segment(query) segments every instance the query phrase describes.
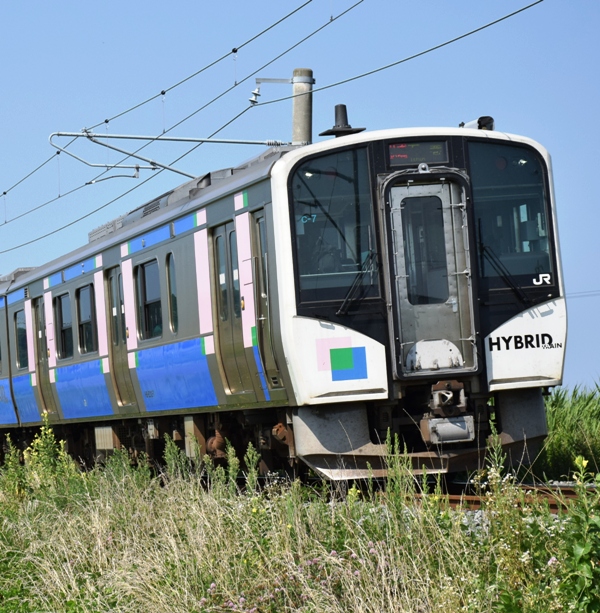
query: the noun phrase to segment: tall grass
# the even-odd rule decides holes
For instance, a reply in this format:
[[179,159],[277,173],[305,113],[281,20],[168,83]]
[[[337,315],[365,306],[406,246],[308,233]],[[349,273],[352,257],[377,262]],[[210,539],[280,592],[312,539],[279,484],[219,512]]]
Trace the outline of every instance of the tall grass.
[[389,459],[390,475],[386,492],[352,486],[341,498],[333,488],[308,488],[296,482],[259,482],[254,449],[246,453],[246,486],[238,490],[239,463],[231,450],[228,470],[208,464],[197,472],[171,441],[167,441],[165,472],[156,478],[143,463],[133,467],[124,453],[114,453],[105,466],[82,474],[66,455],[48,428],[44,428],[21,463],[16,449],[9,451],[7,464],[0,472],[0,612],[15,612],[236,612],[253,613],[381,612],[596,611],[600,605],[600,532],[598,493],[583,486],[592,478],[580,457],[577,475],[584,497],[574,513],[556,518],[542,504],[526,500],[510,475],[502,474],[502,453],[496,448],[487,470],[475,477],[486,499],[483,511],[451,510],[439,491],[416,498],[419,485],[410,474],[405,457],[392,444]]
[[534,471],[540,476],[545,475],[549,478],[556,479],[570,478],[570,474],[574,468],[574,461],[577,455],[587,459],[596,472],[600,472],[600,388],[590,389],[576,387],[572,392],[564,388],[556,388],[546,400],[546,406],[549,434],[540,458],[534,465]]

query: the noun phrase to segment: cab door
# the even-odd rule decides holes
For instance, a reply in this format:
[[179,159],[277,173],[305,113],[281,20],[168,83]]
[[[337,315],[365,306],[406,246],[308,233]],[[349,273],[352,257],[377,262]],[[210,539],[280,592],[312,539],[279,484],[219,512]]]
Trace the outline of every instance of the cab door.
[[389,232],[392,247],[391,264],[394,274],[393,290],[394,298],[395,360],[396,374],[403,379],[441,373],[454,375],[477,370],[477,364],[465,193],[461,182],[441,178],[435,175],[428,179],[421,175],[405,176],[390,180],[386,192]]

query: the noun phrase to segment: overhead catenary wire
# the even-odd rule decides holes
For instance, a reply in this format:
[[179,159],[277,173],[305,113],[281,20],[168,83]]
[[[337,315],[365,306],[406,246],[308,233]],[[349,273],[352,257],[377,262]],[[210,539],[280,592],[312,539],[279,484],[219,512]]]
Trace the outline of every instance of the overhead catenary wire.
[[[442,48],[504,21],[521,13],[544,1],[545,0],[537,0],[530,4],[473,30],[423,51],[376,69],[313,90],[314,93],[328,89],[384,71]],[[289,52],[362,3],[365,0],[360,0],[345,11],[302,39],[274,58],[214,98],[210,101],[169,128],[167,132],[177,127],[210,105]],[[119,196],[71,222],[60,227],[48,233],[26,242],[1,251],[0,254],[13,251],[53,235],[71,226],[105,208],[139,188],[162,172],[161,169],[137,185]],[[280,102],[296,97],[292,95],[253,105],[257,106],[263,106]],[[199,147],[203,143],[199,143],[172,163],[175,163]],[[249,107],[214,133],[215,134],[243,114],[252,107]],[[154,141],[150,141],[135,151],[137,153]],[[97,180],[109,171],[104,171],[93,180]]]
[[[200,107],[173,125],[156,138],[158,138],[163,134],[167,133],[178,127],[205,109],[260,72],[314,36],[365,1],[366,0],[358,0],[357,2],[335,17],[331,17],[327,22],[309,34],[289,47],[284,51],[267,62],[244,77]],[[150,141],[135,151],[136,154],[154,141]],[[197,146],[194,146],[190,151],[196,150]]]
[[[514,16],[539,4],[545,0],[538,0],[530,4],[485,25],[421,52],[384,66],[319,88],[315,88],[311,91],[315,93],[354,81],[388,69],[417,58],[451,44],[474,34]],[[90,130],[96,128],[104,123],[108,123],[152,101],[197,76],[252,42],[290,17],[309,4],[312,0],[307,1],[270,26],[237,47],[185,78],[155,95],[103,121],[92,126]],[[5,197],[13,189],[33,175],[53,159],[53,155],[28,174],[2,193]],[[263,106],[287,100],[295,96],[288,96],[259,103],[255,106]],[[247,77],[222,94],[224,95],[236,86],[251,77]],[[337,17],[330,17],[331,22],[343,15],[346,11]],[[197,111],[180,122],[185,121],[199,111]],[[71,143],[66,144],[67,148]],[[357,5],[353,5],[349,10]]]
[[[312,2],[314,0],[307,0],[302,4],[269,26],[234,48],[229,52],[214,60],[202,68],[171,86],[166,88],[159,93],[107,119],[94,125],[89,129],[94,129],[102,124],[106,124],[135,110],[164,95],[204,72],[251,43],[282,23]],[[50,162],[59,152],[55,152],[51,156],[9,188],[3,191],[1,195],[5,196],[18,186],[35,174]],[[73,139],[65,147],[69,146],[77,139]],[[36,210],[41,207],[36,207]]]
[[[153,174],[130,189],[97,208],[60,227],[45,234],[13,247],[2,250],[0,250],[0,254],[4,254],[32,244],[38,241],[51,236],[91,216],[97,212],[104,209],[124,197],[128,195],[150,181],[165,170],[159,169]],[[253,107],[249,106],[229,120],[210,135],[209,138],[213,137]],[[175,164],[183,157],[191,152],[190,150],[178,158],[172,161],[171,164]]]
[[[211,105],[270,65],[302,44],[361,4],[365,0],[358,0],[357,2],[338,15],[330,18],[327,22],[289,47],[284,51],[273,58],[237,82],[185,117],[157,135],[156,139],[163,135],[168,133],[181,125]],[[2,224],[4,226],[46,206],[61,198],[61,195],[47,201],[23,213],[18,216],[6,221]],[[96,182],[111,170],[108,168],[84,184],[64,194],[66,196],[86,186]],[[26,243],[14,247],[4,251],[0,251],[0,254],[15,250],[51,235],[47,234]],[[198,148],[203,143],[199,143],[172,163],[175,163]],[[155,141],[151,140],[132,152],[135,154],[141,151]],[[248,108],[220,128],[219,131],[234,121],[252,107]],[[131,156],[126,156],[110,167],[116,167]],[[56,230],[58,231],[74,225],[70,223]],[[103,205],[90,213],[90,215],[106,207]],[[137,186],[140,187],[154,177],[150,177]],[[125,192],[122,196],[132,193],[133,189]],[[153,176],[157,176],[163,171],[157,171]],[[78,219],[80,220],[85,219],[87,215]],[[67,144],[72,144],[74,139]],[[113,204],[114,200],[107,204]],[[103,124],[97,124],[95,127]]]
[[[250,106],[246,107],[243,111],[238,114],[221,127],[219,130],[220,131],[227,127],[252,108],[253,108],[251,104]],[[199,143],[188,150],[188,151],[171,162],[171,164],[175,164],[183,158],[191,153],[204,143]],[[218,132],[214,132],[209,138],[210,138]]]
[[12,190],[25,181],[33,175],[47,164],[54,159],[55,155],[57,155],[61,152],[56,151],[52,156],[47,159],[37,167],[9,188],[1,193],[5,196]]
[[129,113],[162,96],[206,71],[232,55],[236,55],[241,49],[259,38],[298,12],[314,0],[307,0],[306,2],[240,45],[233,47],[231,51],[223,55],[192,74],[188,76],[171,86],[162,90],[157,94],[135,105],[130,108],[104,120],[104,121],[94,125],[88,129],[92,130],[103,124],[106,124]]
[[1,226],[7,225],[43,208],[48,205],[72,194],[86,187],[89,183],[85,183],[74,188],[66,192],[52,198],[14,217],[7,221],[4,221]]
[[[357,80],[361,79],[394,67],[430,53],[452,44],[482,31],[497,24],[515,16],[543,2],[545,0],[538,0],[528,5],[473,30],[427,49],[386,65],[346,79],[317,88],[312,89],[313,94]],[[306,95],[306,93],[301,93],[258,103],[254,106],[264,106],[288,100],[299,96]]]

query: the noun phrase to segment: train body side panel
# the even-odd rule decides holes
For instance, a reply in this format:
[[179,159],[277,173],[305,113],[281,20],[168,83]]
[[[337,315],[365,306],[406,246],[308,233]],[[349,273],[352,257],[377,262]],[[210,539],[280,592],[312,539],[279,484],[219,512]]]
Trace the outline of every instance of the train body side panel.
[[[212,319],[207,236],[206,228],[197,229],[206,224],[206,213],[200,211],[174,224],[175,230],[188,234],[166,241],[153,242],[152,237],[164,237],[164,232],[153,231],[125,244],[121,247],[124,293],[124,309],[127,331],[128,362],[137,403],[141,410],[140,414],[217,407],[224,399],[216,367]],[[158,263],[158,284],[160,292],[161,315],[159,329],[144,332],[143,311],[140,278],[143,267],[154,262]],[[171,258],[174,263],[171,273],[167,272]],[[201,329],[205,336],[200,337]]]
[[10,383],[8,378],[0,379],[0,425],[16,425],[18,422],[14,404],[11,397]]
[[208,233],[207,229],[204,228],[194,234],[194,257],[197,288],[197,297],[199,324],[199,328],[200,334],[213,334],[213,319],[209,260]]
[[35,395],[35,375],[30,373],[13,377],[13,387],[15,399],[19,412],[20,420],[22,424],[31,423],[36,423],[41,421],[41,413],[38,406]]
[[388,398],[388,383],[386,353],[385,346],[370,338],[346,327],[308,318],[294,317],[287,326],[285,336],[286,350],[297,399],[299,405],[332,403],[340,400],[349,401],[384,399]]
[[34,337],[32,307],[32,302],[23,288],[8,294],[7,298],[9,350],[12,373],[12,382],[14,398],[21,424],[41,422],[44,407],[41,401],[36,372],[36,361]]
[[566,302],[564,298],[558,298],[526,310],[502,325],[485,338],[485,346],[488,382],[491,391],[541,386],[552,386],[561,384],[566,344],[567,323],[566,314]]
[[[110,371],[108,352],[108,332],[102,256],[97,255],[59,271],[43,279],[43,308],[45,325],[38,321],[36,333],[41,340],[45,335],[45,344],[41,346],[36,365],[38,376],[48,379],[49,389],[43,399],[47,407],[52,402],[58,408],[58,416],[50,415],[51,422],[73,419],[81,420],[114,415],[117,408]],[[87,307],[85,315],[82,315],[82,297],[85,293]],[[47,360],[42,353],[47,352]]]
[[60,367],[54,373],[55,385],[65,419],[82,418],[89,418],[114,414],[113,408],[109,394],[105,374],[103,370],[103,360],[98,359]]
[[218,401],[209,369],[204,339],[195,338],[168,345],[164,345],[136,352],[135,369],[145,403],[147,411],[159,411],[175,409],[187,409],[216,406]]

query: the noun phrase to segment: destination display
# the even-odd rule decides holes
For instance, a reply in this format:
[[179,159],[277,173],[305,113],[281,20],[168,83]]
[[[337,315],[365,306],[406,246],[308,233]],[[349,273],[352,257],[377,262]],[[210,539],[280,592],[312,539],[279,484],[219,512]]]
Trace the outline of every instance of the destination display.
[[423,163],[431,164],[448,162],[448,150],[446,141],[428,141],[424,142],[406,142],[394,143],[389,145],[389,162],[390,166],[411,166]]

